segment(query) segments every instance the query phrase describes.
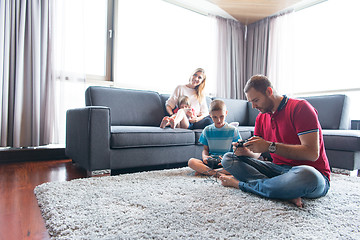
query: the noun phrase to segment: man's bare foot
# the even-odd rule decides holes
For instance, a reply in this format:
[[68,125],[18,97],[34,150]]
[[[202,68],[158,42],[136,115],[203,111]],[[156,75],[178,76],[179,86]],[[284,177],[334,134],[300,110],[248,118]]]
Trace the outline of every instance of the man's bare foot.
[[289,200],[289,202],[294,204],[298,207],[301,208],[305,207],[304,206],[300,197],[298,198],[297,198]]
[[164,117],[162,120],[161,125],[160,123],[160,128],[165,128],[169,122],[169,119]]
[[233,187],[239,189],[239,181],[232,176],[224,175],[222,175],[218,178],[220,179],[223,186],[228,187]]

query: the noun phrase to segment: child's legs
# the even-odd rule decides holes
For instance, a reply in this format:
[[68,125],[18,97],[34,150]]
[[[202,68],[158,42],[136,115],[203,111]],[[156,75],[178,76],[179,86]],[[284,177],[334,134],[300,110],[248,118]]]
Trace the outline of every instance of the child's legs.
[[186,115],[186,111],[185,113],[184,109],[179,109],[174,120],[174,126],[176,127],[183,128],[187,129],[189,126],[189,121]]
[[160,128],[164,128],[170,124],[169,119],[171,119],[167,116],[165,116],[162,120],[160,126]]
[[201,174],[208,175],[214,175],[218,172],[212,169],[206,165],[204,163],[202,160],[194,158],[191,158],[188,162],[188,166],[197,172]]

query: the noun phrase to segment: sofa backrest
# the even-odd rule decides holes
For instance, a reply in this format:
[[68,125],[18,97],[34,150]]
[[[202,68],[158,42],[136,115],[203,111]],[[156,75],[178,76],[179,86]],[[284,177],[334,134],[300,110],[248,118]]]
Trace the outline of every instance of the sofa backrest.
[[321,125],[323,129],[349,129],[350,124],[349,111],[349,101],[347,95],[338,94],[334,95],[315,96],[307,97],[301,97],[308,101],[318,112],[318,117]]
[[255,126],[255,122],[257,117],[260,112],[260,111],[254,108],[252,108],[252,104],[250,102],[246,103],[248,104],[248,110],[249,116],[248,125],[251,126]]
[[234,99],[218,98],[213,98],[222,100],[226,104],[228,112],[228,114],[226,118],[227,123],[234,122],[239,122],[240,127],[241,126],[248,126],[248,122],[249,116],[247,106],[247,101],[245,100]]
[[110,108],[111,120],[111,125],[118,126],[122,125],[135,126],[159,126],[164,114],[163,105],[160,97],[157,92],[150,91],[115,88],[91,86],[86,90],[85,94],[86,106],[105,106]]

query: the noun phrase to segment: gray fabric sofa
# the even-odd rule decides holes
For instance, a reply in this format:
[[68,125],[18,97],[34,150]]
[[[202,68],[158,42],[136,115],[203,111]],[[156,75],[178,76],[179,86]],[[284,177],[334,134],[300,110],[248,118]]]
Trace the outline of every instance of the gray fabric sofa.
[[[160,121],[166,115],[165,102],[170,95],[149,91],[101,87],[89,87],[85,92],[86,107],[67,110],[66,140],[66,155],[72,159],[74,163],[87,170],[89,175],[108,173],[112,170],[120,170],[125,171],[150,167],[169,167],[177,165],[186,165],[189,158],[194,157],[200,158],[203,147],[198,141],[202,130],[159,128]],[[319,118],[323,128],[325,146],[331,167],[352,170],[360,169],[360,131],[348,129],[350,121],[348,117],[348,98],[344,95],[331,95],[305,98],[319,111]],[[227,122],[239,122],[239,130],[243,139],[249,138],[253,133],[255,120],[258,113],[246,100],[223,99],[228,107]],[[207,100],[209,104],[211,100],[208,96]]]

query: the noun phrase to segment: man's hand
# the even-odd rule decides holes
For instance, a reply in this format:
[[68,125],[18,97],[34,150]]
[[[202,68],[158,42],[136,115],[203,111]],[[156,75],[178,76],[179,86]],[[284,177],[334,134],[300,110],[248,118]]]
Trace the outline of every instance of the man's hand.
[[271,142],[269,142],[260,137],[256,136],[249,138],[245,144],[244,142],[244,147],[248,148],[248,149],[254,153],[260,153],[260,154],[268,151],[269,145],[270,147]]
[[234,150],[235,155],[240,156],[250,156],[251,154],[250,150],[246,147],[245,146],[244,144],[243,147],[239,146],[239,143],[238,142],[234,142],[232,143],[233,147],[233,152]]

